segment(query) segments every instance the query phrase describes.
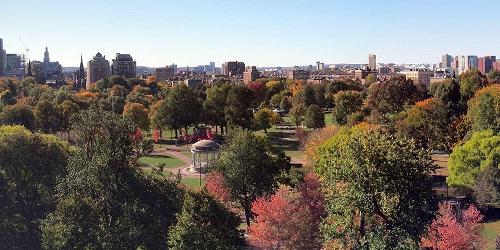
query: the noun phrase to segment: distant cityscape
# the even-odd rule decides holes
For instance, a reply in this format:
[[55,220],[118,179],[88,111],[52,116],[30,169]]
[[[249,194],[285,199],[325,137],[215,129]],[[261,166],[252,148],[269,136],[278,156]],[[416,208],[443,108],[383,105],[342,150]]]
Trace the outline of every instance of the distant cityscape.
[[379,80],[383,80],[395,74],[402,74],[416,83],[428,86],[433,82],[441,81],[445,78],[451,78],[459,75],[468,70],[477,69],[484,75],[493,70],[500,70],[500,61],[494,56],[459,55],[455,56],[447,54],[441,56],[441,61],[434,64],[410,64],[378,63],[376,54],[369,54],[367,64],[329,64],[318,61],[314,64],[289,67],[276,66],[272,67],[249,66],[241,61],[230,61],[222,63],[219,68],[214,61],[204,65],[180,67],[174,64],[156,68],[139,66],[131,54],[117,53],[111,62],[105,56],[98,52],[92,58],[84,59],[81,55],[79,67],[64,67],[57,61],[51,61],[49,50],[46,46],[42,61],[28,57],[29,49],[26,49],[27,54],[19,53],[9,53],[4,49],[2,37],[0,40],[0,76],[22,78],[27,76],[34,77],[37,83],[56,87],[71,83],[76,90],[89,89],[96,82],[113,74],[127,78],[147,79],[154,76],[158,82],[176,83],[183,82],[189,86],[195,86],[201,84],[211,84],[217,80],[225,80],[235,83],[242,83],[247,84],[260,78],[266,78],[273,77],[307,81],[311,83],[342,78],[349,78],[363,83],[368,74],[374,74]]

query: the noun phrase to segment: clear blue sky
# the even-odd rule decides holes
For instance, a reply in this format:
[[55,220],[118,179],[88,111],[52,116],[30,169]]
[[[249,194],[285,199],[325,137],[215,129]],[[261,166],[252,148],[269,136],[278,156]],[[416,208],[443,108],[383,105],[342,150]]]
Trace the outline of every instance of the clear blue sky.
[[86,62],[99,51],[111,60],[116,52],[131,53],[139,65],[150,66],[160,66],[175,63],[180,66],[206,64],[210,61],[215,61],[217,65],[229,60],[244,61],[247,65],[270,66],[310,65],[319,60],[328,63],[367,63],[367,53],[376,53],[379,62],[413,63],[428,62],[437,62],[444,53],[457,54],[500,55],[500,0],[387,0],[383,1],[367,0],[315,0],[216,0],[162,1],[96,0],[74,1],[52,0],[38,1],[16,0],[1,2],[2,15],[0,33],[8,53],[19,53],[24,51],[18,36],[22,38],[31,50],[31,58],[41,60],[45,46],[49,47],[51,59],[60,61],[65,66],[78,66],[81,52]]

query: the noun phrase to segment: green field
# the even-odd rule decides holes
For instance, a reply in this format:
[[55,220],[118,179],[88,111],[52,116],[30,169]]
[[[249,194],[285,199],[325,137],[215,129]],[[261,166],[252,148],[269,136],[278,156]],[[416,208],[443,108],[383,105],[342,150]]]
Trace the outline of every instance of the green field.
[[485,227],[483,232],[483,236],[485,240],[485,244],[484,249],[495,249],[496,241],[496,236],[500,234],[500,220],[495,221],[489,222],[484,224]]
[[147,156],[139,158],[139,163],[145,167],[158,165],[159,164],[165,164],[164,168],[175,168],[183,165],[184,163],[183,161],[174,157],[161,155],[150,155],[152,156]]
[[[190,188],[195,189],[199,189],[200,187],[200,182],[199,178],[188,178],[184,177],[181,179],[181,183],[185,185]],[[204,179],[202,179],[202,187],[204,184]]]

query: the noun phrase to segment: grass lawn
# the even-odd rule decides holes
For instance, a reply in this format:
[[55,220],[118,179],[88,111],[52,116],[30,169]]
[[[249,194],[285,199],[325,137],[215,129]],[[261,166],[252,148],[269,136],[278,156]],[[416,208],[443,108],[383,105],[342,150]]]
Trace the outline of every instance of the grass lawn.
[[484,224],[485,228],[484,229],[483,236],[485,240],[485,244],[484,249],[495,249],[496,245],[496,236],[500,234],[500,220],[496,220],[498,221],[494,221],[488,222]]
[[169,156],[157,155],[150,155],[152,156],[147,156],[139,158],[139,162],[141,165],[148,166],[153,166],[159,164],[165,164],[165,168],[173,168],[178,167],[183,165],[184,163],[183,161],[174,157]]
[[[185,185],[190,188],[195,189],[199,189],[200,187],[200,182],[199,178],[190,178],[184,177],[181,179],[181,183]],[[204,179],[202,179],[202,182],[201,184],[203,187],[204,183]]]

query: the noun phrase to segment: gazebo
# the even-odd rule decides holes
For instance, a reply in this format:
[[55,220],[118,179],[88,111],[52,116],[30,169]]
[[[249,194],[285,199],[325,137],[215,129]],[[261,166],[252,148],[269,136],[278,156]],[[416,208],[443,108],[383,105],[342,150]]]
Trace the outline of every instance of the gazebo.
[[189,170],[192,173],[201,173],[199,174],[205,173],[206,169],[212,165],[216,159],[218,155],[219,151],[219,145],[215,142],[211,140],[201,140],[191,145],[192,161]]

